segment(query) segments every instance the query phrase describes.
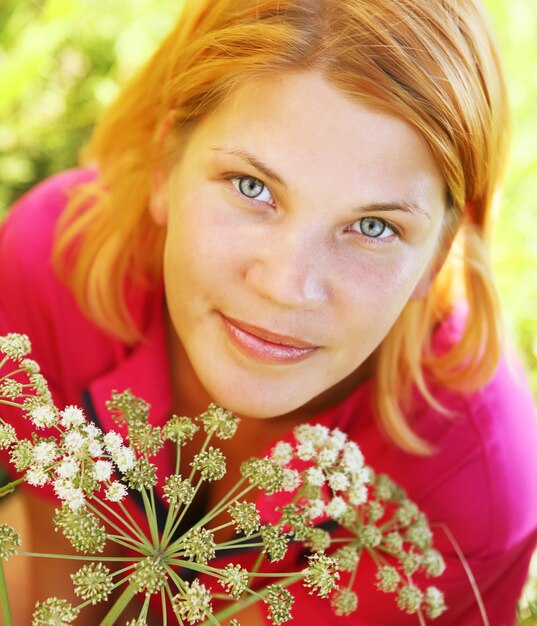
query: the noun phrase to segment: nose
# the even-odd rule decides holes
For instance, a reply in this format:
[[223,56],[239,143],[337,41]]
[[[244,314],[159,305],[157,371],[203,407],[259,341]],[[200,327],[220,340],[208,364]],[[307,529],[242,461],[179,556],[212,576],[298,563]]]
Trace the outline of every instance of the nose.
[[326,280],[326,260],[322,250],[322,244],[315,234],[275,228],[273,232],[258,240],[254,256],[247,266],[245,279],[248,285],[265,299],[283,308],[298,310],[314,309],[326,301],[329,292]]

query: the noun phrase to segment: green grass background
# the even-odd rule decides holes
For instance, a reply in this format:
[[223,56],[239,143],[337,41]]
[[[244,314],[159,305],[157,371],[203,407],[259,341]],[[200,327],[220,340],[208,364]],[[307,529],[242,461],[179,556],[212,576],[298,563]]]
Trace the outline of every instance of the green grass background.
[[[114,97],[119,85],[149,54],[174,21],[180,0],[0,0],[0,216],[25,191],[46,176],[76,164],[77,155],[101,109]],[[537,391],[537,193],[537,0],[485,0],[493,21],[503,55],[512,105],[514,126],[511,162],[495,230],[493,256],[507,324],[527,364],[533,387]],[[537,625],[537,619],[531,618],[525,601],[520,623]],[[528,596],[535,599],[537,585],[531,582]]]

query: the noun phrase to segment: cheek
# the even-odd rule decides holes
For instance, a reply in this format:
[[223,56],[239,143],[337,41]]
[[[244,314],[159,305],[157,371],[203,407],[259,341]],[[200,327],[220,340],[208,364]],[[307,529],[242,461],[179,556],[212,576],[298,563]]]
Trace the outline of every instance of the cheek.
[[208,285],[215,289],[225,281],[229,281],[227,276],[232,268],[237,264],[243,248],[237,244],[236,233],[231,225],[218,216],[218,212],[202,197],[193,194],[174,206],[167,233],[164,258],[165,278],[168,290],[177,291],[191,285],[198,290]]
[[421,274],[422,264],[410,259],[406,259],[401,255],[391,258],[379,258],[355,263],[351,266],[342,266],[340,275],[344,275],[345,279],[341,284],[346,300],[353,303],[356,308],[366,307],[374,309],[380,317],[392,311],[401,309],[409,298],[415,285]]

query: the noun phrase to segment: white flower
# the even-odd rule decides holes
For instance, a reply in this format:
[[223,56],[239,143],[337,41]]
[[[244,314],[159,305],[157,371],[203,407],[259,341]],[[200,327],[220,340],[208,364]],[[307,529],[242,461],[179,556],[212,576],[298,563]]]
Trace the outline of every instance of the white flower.
[[60,500],[66,500],[70,492],[74,487],[73,481],[67,479],[63,479],[59,478],[59,479],[55,480],[53,484],[54,491],[57,496]]
[[122,473],[126,473],[134,467],[136,463],[135,455],[132,449],[125,446],[121,446],[121,447],[111,453],[112,457],[118,468]]
[[112,502],[119,502],[123,500],[128,494],[128,490],[126,486],[122,483],[118,481],[113,481],[105,492],[105,498]]
[[343,491],[349,487],[349,480],[346,475],[342,472],[336,471],[330,475],[328,480],[330,488],[335,491]]
[[291,492],[295,491],[301,484],[301,476],[299,472],[293,469],[287,468],[283,468],[283,475],[282,488],[284,491]]
[[34,408],[29,412],[30,418],[33,424],[38,428],[42,428],[49,427],[53,426],[57,424],[57,417],[55,412],[53,408],[49,405],[41,405]]
[[102,435],[102,432],[98,427],[91,423],[89,423],[84,426],[83,430],[85,431],[87,435],[90,439],[94,439],[97,438]]
[[71,510],[76,511],[85,505],[85,498],[83,490],[74,486],[71,481],[58,479],[54,483],[54,489],[56,494],[60,500],[64,501]]
[[328,428],[319,424],[312,425],[308,424],[303,424],[296,427],[293,432],[296,438],[299,443],[310,443],[319,448],[324,446],[328,439],[330,432]]
[[78,431],[73,430],[66,433],[64,437],[64,446],[67,451],[71,453],[75,453],[81,450],[86,443],[86,439],[83,434]]
[[51,465],[54,461],[57,455],[57,447],[55,442],[44,441],[34,446],[32,454],[34,460],[36,465],[43,467],[47,467]]
[[27,471],[26,476],[26,482],[31,485],[40,487],[46,484],[49,478],[48,473],[41,467],[32,467]]
[[79,470],[80,465],[77,460],[71,457],[66,457],[58,466],[55,471],[58,477],[62,479],[71,479],[75,477]]
[[293,449],[292,445],[286,442],[280,441],[274,447],[271,452],[271,458],[273,462],[282,467],[288,465],[292,459],[293,455]]
[[109,431],[111,432],[106,433],[104,437],[104,442],[106,450],[111,454],[119,450],[123,445],[123,437],[118,433],[114,431]]
[[318,453],[317,458],[317,462],[319,466],[325,468],[333,466],[337,460],[338,456],[338,450],[325,448]]
[[356,473],[362,469],[364,465],[364,456],[358,445],[352,441],[348,441],[343,450],[341,465],[345,470],[352,474]]
[[104,482],[110,480],[113,471],[113,467],[111,462],[103,460],[98,460],[95,464],[93,469],[93,473],[94,477],[97,481]]
[[310,442],[305,442],[300,444],[297,448],[297,457],[301,460],[305,461],[309,461],[315,459],[317,455],[316,447]]
[[65,500],[68,506],[71,510],[75,511],[85,505],[85,498],[83,490],[79,488],[73,488],[68,494]]
[[347,505],[344,499],[339,496],[335,496],[326,506],[325,509],[327,515],[333,519],[337,520],[343,516],[347,510]]
[[358,506],[363,504],[367,501],[368,497],[368,490],[366,485],[360,484],[353,484],[347,492],[347,496],[351,505]]
[[306,470],[305,477],[307,483],[313,486],[319,487],[323,486],[326,480],[325,474],[319,467],[313,467]]
[[104,452],[103,449],[99,443],[96,439],[91,439],[88,443],[87,449],[89,454],[94,458],[102,456],[103,452]]
[[334,449],[341,450],[345,445],[347,441],[347,436],[344,432],[339,429],[335,428],[330,433],[329,438],[327,442],[327,447]]
[[82,410],[74,405],[69,405],[60,413],[61,419],[60,421],[62,426],[68,429],[77,427],[83,425],[85,422],[85,418]]
[[322,516],[325,511],[325,504],[322,499],[318,498],[319,499],[313,499],[309,500],[308,505],[308,516],[312,519]]

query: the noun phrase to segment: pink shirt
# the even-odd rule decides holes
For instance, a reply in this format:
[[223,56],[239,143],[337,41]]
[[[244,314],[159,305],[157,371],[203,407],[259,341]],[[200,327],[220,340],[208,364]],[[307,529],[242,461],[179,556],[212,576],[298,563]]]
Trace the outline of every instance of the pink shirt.
[[[434,396],[454,413],[450,419],[438,413],[424,402],[418,402],[411,420],[416,431],[436,447],[435,455],[423,458],[407,454],[387,440],[375,423],[371,408],[371,386],[368,381],[337,406],[318,416],[316,421],[345,430],[359,443],[368,464],[394,478],[426,513],[435,531],[435,545],[446,558],[447,572],[439,579],[417,581],[425,587],[433,583],[445,592],[449,610],[434,623],[440,625],[479,626],[482,622],[470,583],[445,529],[456,539],[476,579],[492,626],[514,625],[514,612],[537,537],[537,425],[533,401],[524,376],[516,364],[503,360],[486,388],[466,395],[433,386]],[[92,177],[92,172],[73,170],[45,181],[16,204],[0,231],[0,333],[27,332],[33,344],[33,356],[40,364],[60,407],[72,404],[84,405],[103,428],[114,428],[104,404],[112,390],[130,389],[152,405],[151,421],[161,425],[168,417],[172,402],[168,368],[162,292],[147,294],[137,303],[135,314],[145,327],[145,341],[131,348],[104,333],[81,314],[71,294],[57,281],[50,263],[52,233],[57,217],[65,205],[65,189]],[[376,591],[372,582],[372,566],[365,557],[359,568],[355,589],[359,597],[358,612],[349,617],[336,617],[327,602],[308,595],[299,585],[295,591],[294,623],[313,623],[317,626],[384,626],[417,624],[417,617],[401,614],[391,596]],[[457,330],[448,322],[434,339],[439,348]],[[2,417],[11,419],[22,435],[29,424],[2,407]],[[258,502],[267,521],[275,503],[266,497]],[[172,459],[163,454],[159,460],[162,471],[171,472]]]

